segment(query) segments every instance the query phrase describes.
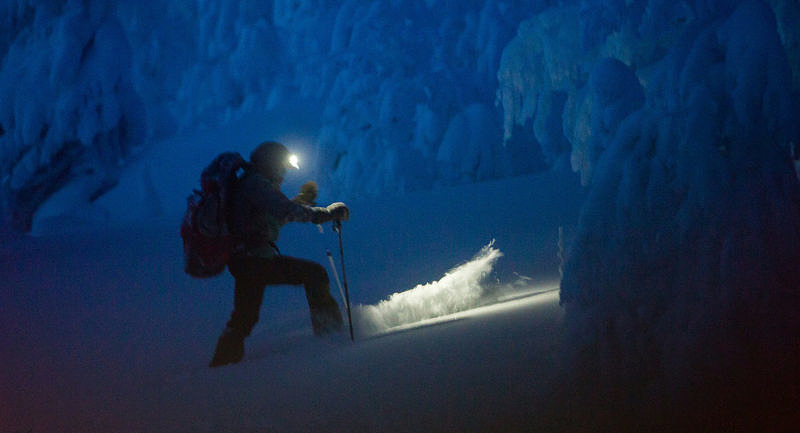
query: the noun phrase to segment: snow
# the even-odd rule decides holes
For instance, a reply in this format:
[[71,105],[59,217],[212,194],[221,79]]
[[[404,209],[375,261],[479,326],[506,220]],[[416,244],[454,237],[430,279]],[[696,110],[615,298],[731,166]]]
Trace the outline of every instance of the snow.
[[360,335],[371,335],[396,327],[443,316],[478,307],[486,290],[483,283],[502,253],[490,243],[481,250],[472,260],[449,271],[439,280],[429,283],[418,285],[407,291],[394,293],[376,305],[361,306],[354,311]]
[[[61,7],[50,5],[35,9],[35,26],[21,28],[5,55],[0,73],[0,92],[7,102],[0,106],[0,122],[8,132],[1,137],[3,152],[2,165],[4,173],[9,176],[8,185],[12,197],[7,197],[15,211],[12,223],[19,227],[30,228],[30,214],[65,181],[79,176],[88,184],[85,193],[89,198],[105,191],[114,181],[119,170],[119,159],[127,157],[141,142],[145,129],[142,103],[130,80],[131,51],[119,22],[101,10],[86,10],[80,5],[70,3]],[[47,167],[51,173],[40,174]]]
[[[486,142],[497,134],[501,108],[494,105],[494,81],[501,52],[524,14],[544,6],[494,0],[411,4],[388,3],[292,1],[267,2],[202,2],[198,4],[122,2],[111,4],[91,2],[7,2],[3,15],[8,24],[0,30],[1,79],[0,94],[5,102],[0,110],[0,167],[3,177],[2,202],[10,215],[3,219],[18,229],[30,230],[32,217],[42,203],[74,178],[92,178],[93,185],[82,200],[90,203],[120,179],[120,167],[135,163],[134,151],[183,133],[225,124],[266,111],[278,111],[302,101],[314,106],[323,128],[317,151],[324,155],[325,175],[318,180],[341,192],[376,195],[429,189],[434,186],[529,173],[536,169],[535,156]],[[439,165],[427,156],[440,154],[439,147],[451,149],[458,136],[446,135],[449,125],[462,125],[464,117],[478,133],[466,158]],[[65,166],[57,176],[42,175],[55,154]],[[483,108],[462,113],[470,105]]]
[[[353,216],[342,228],[350,296],[355,306],[356,342],[351,344],[346,333],[326,340],[313,338],[302,289],[278,286],[267,291],[260,321],[248,341],[243,363],[211,371],[206,366],[232,307],[232,278],[227,274],[211,280],[194,280],[182,273],[182,252],[178,234],[179,214],[141,224],[99,225],[67,233],[51,231],[5,244],[0,271],[11,289],[0,292],[4,313],[0,318],[4,368],[0,372],[0,427],[4,430],[65,431],[306,431],[310,428],[331,431],[455,431],[532,425],[531,417],[544,401],[558,370],[556,350],[562,311],[557,304],[557,229],[560,224],[571,234],[582,194],[577,180],[568,171],[435,191],[401,198],[349,202]],[[313,225],[286,225],[279,243],[284,253],[325,263],[325,249],[338,250],[338,238],[326,224],[323,235]],[[365,311],[380,310],[384,321],[395,329],[369,327]],[[508,205],[509,193],[515,193],[517,214],[487,211]],[[569,190],[575,200],[554,199]],[[301,171],[289,183],[303,181]],[[486,306],[491,299],[505,302]]]
[[[0,430],[145,431],[304,430],[303,422],[334,431],[358,418],[357,430],[611,430],[685,429],[697,420],[732,420],[722,430],[764,430],[740,423],[770,418],[778,430],[793,430],[800,334],[800,161],[800,4],[795,0],[456,1],[384,2],[293,0],[225,2],[116,2],[0,1],[0,254],[2,354]],[[268,138],[286,143],[302,162],[283,188],[290,194],[309,178],[320,182],[321,202],[346,201],[353,213],[343,232],[360,342],[311,339],[303,297],[283,287],[271,293],[244,364],[211,373],[203,366],[230,308],[230,276],[199,282],[182,276],[177,225],[202,167],[223,150],[248,151]],[[325,249],[337,250],[334,234],[291,225],[281,235],[283,253],[326,263]],[[552,294],[528,295],[559,286],[559,307]],[[332,380],[327,364],[344,373]]]
[[[720,385],[738,389],[727,405],[734,407],[747,406],[753,395],[761,402],[780,402],[785,381],[792,381],[795,373],[784,368],[796,360],[800,325],[796,317],[800,279],[800,191],[787,152],[800,118],[796,95],[791,90],[791,75],[770,8],[759,2],[742,2],[724,19],[707,22],[686,33],[651,74],[644,106],[624,118],[610,134],[592,132],[592,138],[607,137],[597,163],[585,164],[593,170],[591,192],[583,208],[578,233],[565,268],[561,292],[576,358],[586,357],[602,387],[624,383],[647,384],[633,393],[651,401],[654,407],[714,394]],[[599,107],[614,109],[607,101]]]
[[[353,216],[343,227],[344,250],[357,339],[351,344],[346,334],[323,340],[313,338],[303,291],[289,286],[269,289],[243,364],[212,370],[207,368],[216,340],[232,310],[232,276],[199,281],[183,274],[182,251],[178,231],[187,193],[198,186],[200,172],[226,142],[226,148],[247,154],[265,135],[290,143],[302,161],[301,170],[290,172],[283,189],[289,195],[314,174],[314,119],[301,107],[289,112],[259,114],[224,127],[176,136],[137,154],[115,188],[86,207],[67,195],[77,184],[54,196],[37,215],[33,236],[9,239],[0,249],[0,273],[8,283],[0,293],[3,365],[0,374],[0,428],[4,430],[65,431],[224,431],[258,430],[301,431],[316,427],[329,431],[380,430],[460,430],[483,426],[531,425],[528,418],[545,396],[557,372],[556,345],[562,311],[557,305],[558,227],[572,234],[584,192],[569,170],[404,195],[365,199],[338,196],[322,188],[320,203],[345,199]],[[325,250],[334,250],[338,266],[338,239],[327,224],[322,235],[313,225],[287,224],[278,242],[284,254],[312,259],[327,266]],[[368,310],[381,311],[381,326],[369,320]],[[532,362],[541,375],[529,376]]]
[[[0,94],[6,102],[0,110],[0,164],[6,220],[19,229],[30,230],[32,216],[45,201],[72,180],[82,177],[84,202],[91,202],[114,186],[121,174],[120,167],[135,163],[136,150],[178,135],[297,104],[298,99],[315,106],[323,130],[316,145],[324,170],[318,180],[337,192],[370,195],[391,194],[529,173],[572,162],[587,182],[619,119],[636,107],[638,97],[622,98],[614,116],[592,114],[595,86],[588,79],[602,59],[617,59],[646,86],[670,50],[697,27],[729,16],[740,2],[599,1],[535,2],[504,1],[365,3],[354,0],[336,2],[290,1],[230,3],[211,1],[194,4],[122,2],[115,3],[10,1],[3,5],[6,23],[0,36],[3,58]],[[748,29],[773,38],[769,64],[788,62],[790,87],[798,89],[800,41],[794,24],[800,8],[795,1],[771,0],[768,8],[741,13]],[[758,54],[758,43],[748,48],[731,46],[726,79],[741,82],[763,79],[734,56]],[[750,120],[756,94],[737,98],[740,114]],[[771,89],[765,107],[786,104],[779,89]],[[599,126],[607,137],[587,138]],[[628,83],[610,81],[611,88],[628,89]],[[495,142],[499,129],[504,130],[504,145]],[[56,170],[50,168],[54,154],[60,162]]]

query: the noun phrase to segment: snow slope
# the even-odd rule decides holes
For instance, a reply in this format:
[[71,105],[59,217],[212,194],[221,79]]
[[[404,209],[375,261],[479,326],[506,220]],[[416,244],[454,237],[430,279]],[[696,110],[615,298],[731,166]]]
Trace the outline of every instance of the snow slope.
[[[232,307],[232,279],[228,274],[212,280],[194,280],[183,275],[178,213],[143,223],[79,225],[76,230],[11,240],[1,247],[0,274],[5,283],[0,295],[0,349],[4,361],[0,374],[0,431],[309,431],[358,431],[485,430],[528,425],[553,379],[561,313],[555,292],[513,300],[514,290],[552,289],[557,276],[557,226],[572,234],[582,194],[577,178],[569,173],[555,172],[395,198],[351,202],[352,218],[343,229],[351,300],[368,307],[422,283],[439,281],[447,271],[467,261],[492,239],[502,252],[484,286],[511,302],[451,316],[410,329],[386,331],[369,337],[360,326],[357,343],[351,345],[346,336],[320,340],[312,337],[302,290],[284,287],[269,290],[243,364],[211,371],[206,366]],[[312,225],[288,225],[279,243],[284,253],[325,262],[325,248],[338,253],[338,241],[327,225],[323,235]],[[168,202],[184,200],[177,189]],[[574,200],[555,200],[569,192]],[[517,283],[500,292],[501,283]],[[520,274],[532,278],[520,283]]]

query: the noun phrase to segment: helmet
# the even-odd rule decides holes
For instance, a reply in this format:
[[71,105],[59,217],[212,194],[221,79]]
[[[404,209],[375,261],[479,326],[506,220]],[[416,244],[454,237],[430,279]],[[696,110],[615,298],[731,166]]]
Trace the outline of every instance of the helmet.
[[289,150],[282,144],[277,142],[269,141],[261,144],[252,151],[250,157],[251,164],[263,175],[269,178],[277,178],[282,179],[289,165]]

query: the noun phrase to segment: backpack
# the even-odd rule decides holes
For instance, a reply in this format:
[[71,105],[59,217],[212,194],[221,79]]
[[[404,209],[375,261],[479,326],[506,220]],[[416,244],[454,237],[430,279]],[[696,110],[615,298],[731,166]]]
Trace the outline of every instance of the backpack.
[[185,272],[192,277],[201,278],[213,277],[221,273],[240,242],[231,232],[228,223],[229,206],[228,201],[231,192],[238,180],[238,171],[245,168],[247,164],[240,154],[235,152],[227,152],[219,155],[204,169],[201,175],[201,190],[195,190],[187,199],[187,206],[180,232],[183,240],[185,264]]

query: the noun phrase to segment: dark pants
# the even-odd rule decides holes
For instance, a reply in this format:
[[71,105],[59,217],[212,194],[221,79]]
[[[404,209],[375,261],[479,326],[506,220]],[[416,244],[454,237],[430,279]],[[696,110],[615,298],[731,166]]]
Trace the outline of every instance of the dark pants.
[[267,285],[303,285],[313,320],[316,312],[336,310],[335,314],[339,315],[337,303],[330,294],[329,287],[329,279],[327,273],[323,267],[317,263],[292,257],[278,256],[271,258],[242,256],[233,258],[229,264],[229,269],[235,280],[235,289],[234,310],[227,326],[242,336],[247,336],[258,321],[264,292]]

